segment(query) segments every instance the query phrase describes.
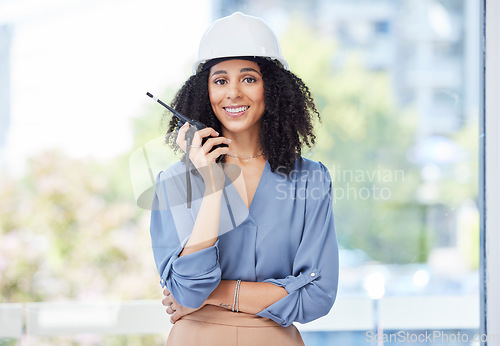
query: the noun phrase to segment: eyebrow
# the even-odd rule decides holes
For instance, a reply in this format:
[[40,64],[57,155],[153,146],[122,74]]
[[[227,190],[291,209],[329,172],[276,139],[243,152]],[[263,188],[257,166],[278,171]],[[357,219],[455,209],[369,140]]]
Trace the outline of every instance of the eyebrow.
[[215,71],[212,75],[213,76],[219,74],[227,74],[227,71],[223,70],[219,70]]
[[260,75],[262,74],[260,73],[256,70],[252,68],[242,68],[240,71],[240,73],[245,72],[250,72],[252,71],[258,73]]
[[[262,76],[258,71],[252,68],[242,68],[240,71],[240,73],[247,72],[252,72],[252,71],[257,73]],[[227,71],[225,70],[216,70],[212,75],[212,76],[220,74],[227,74]]]

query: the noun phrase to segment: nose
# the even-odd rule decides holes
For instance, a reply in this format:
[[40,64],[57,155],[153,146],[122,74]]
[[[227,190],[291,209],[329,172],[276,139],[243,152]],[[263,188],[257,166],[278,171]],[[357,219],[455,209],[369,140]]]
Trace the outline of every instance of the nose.
[[239,83],[229,83],[226,95],[227,99],[235,99],[241,96],[241,91]]

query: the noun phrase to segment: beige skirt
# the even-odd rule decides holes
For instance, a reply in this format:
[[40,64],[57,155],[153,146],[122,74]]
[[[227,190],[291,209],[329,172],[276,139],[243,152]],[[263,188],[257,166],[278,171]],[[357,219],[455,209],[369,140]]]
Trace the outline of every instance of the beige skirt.
[[284,327],[269,319],[250,314],[233,312],[223,308],[210,305],[207,305],[203,308],[183,317],[174,324],[170,332],[166,345],[171,346],[230,346],[279,345],[289,346],[304,345],[304,343],[299,332],[295,326]]

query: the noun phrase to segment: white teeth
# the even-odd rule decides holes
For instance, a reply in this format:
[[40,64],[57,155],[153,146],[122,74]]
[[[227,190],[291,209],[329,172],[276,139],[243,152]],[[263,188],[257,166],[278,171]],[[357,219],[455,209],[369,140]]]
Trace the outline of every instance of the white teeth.
[[237,113],[245,111],[250,107],[246,106],[240,106],[242,107],[230,108],[225,108],[226,111],[232,113]]

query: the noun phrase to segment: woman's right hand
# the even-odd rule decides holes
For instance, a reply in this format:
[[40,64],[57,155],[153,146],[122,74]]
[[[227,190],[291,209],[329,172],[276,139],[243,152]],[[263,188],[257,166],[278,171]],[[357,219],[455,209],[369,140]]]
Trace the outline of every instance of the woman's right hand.
[[177,303],[167,288],[162,291],[165,297],[162,301],[162,304],[167,307],[166,311],[170,316],[170,323],[174,324],[182,317],[198,310],[204,307],[207,303],[203,303],[199,308],[188,308],[181,305]]
[[[229,144],[231,140],[224,137],[218,137],[219,133],[212,128],[208,127],[195,132],[190,149],[189,158],[193,163],[205,182],[205,192],[214,192],[222,189],[225,181],[225,175],[221,165],[216,163],[216,159],[220,156],[230,152],[229,147],[220,147],[211,151],[214,146],[221,144]],[[176,142],[185,153],[187,144],[186,135],[190,125],[187,121],[179,130]],[[202,140],[206,137],[210,137],[202,146]]]

